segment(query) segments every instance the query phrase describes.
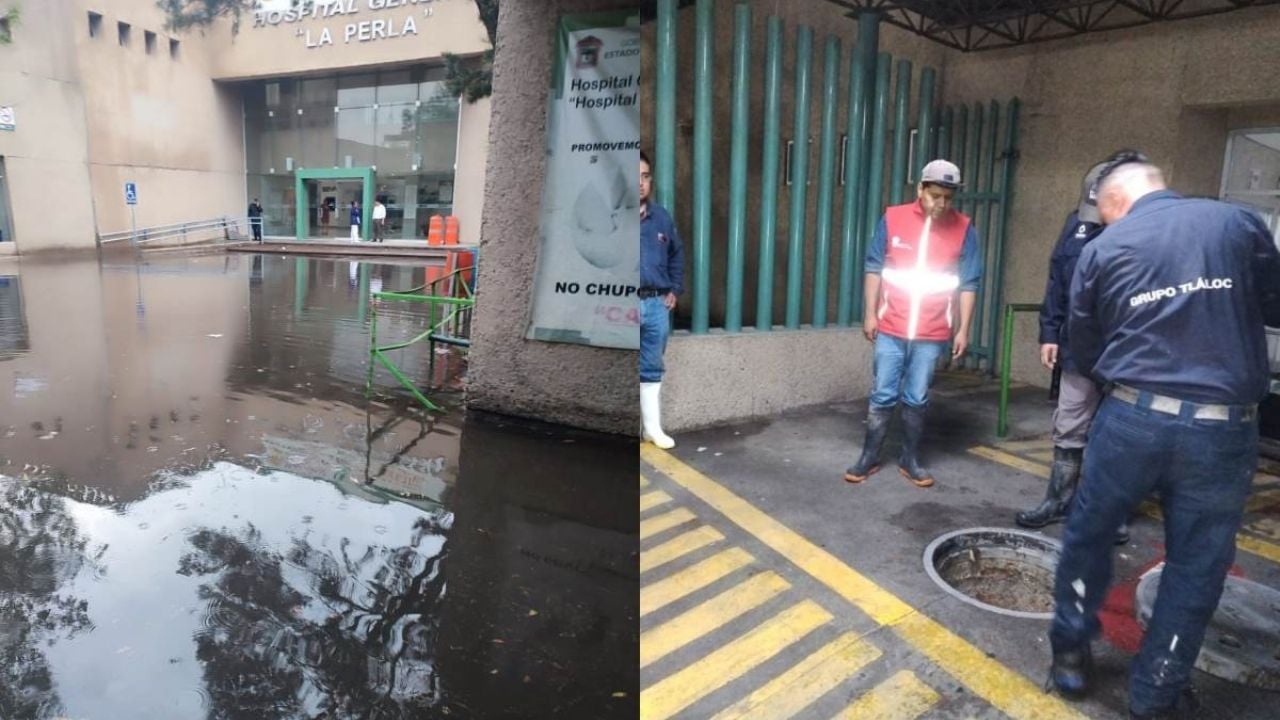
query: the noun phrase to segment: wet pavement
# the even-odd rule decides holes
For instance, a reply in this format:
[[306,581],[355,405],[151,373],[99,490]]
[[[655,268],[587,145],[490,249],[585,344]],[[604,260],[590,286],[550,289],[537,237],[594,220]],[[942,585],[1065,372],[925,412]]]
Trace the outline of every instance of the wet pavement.
[[[0,263],[0,718],[245,718],[634,717],[638,683],[638,522],[629,494],[635,485],[635,442],[461,411],[464,358],[450,351],[428,362],[425,347],[395,351],[393,360],[450,410],[428,416],[379,368],[372,400],[366,400],[368,291],[420,286],[429,261],[362,263],[343,260],[221,253],[109,257],[99,261]],[[427,324],[422,307],[380,306],[378,340],[408,339]]]
[[[1102,612],[1103,635],[1095,644],[1097,682],[1088,700],[1072,704],[1042,690],[1048,665],[1047,620],[998,614],[963,602],[934,583],[923,566],[924,551],[939,535],[964,528],[1014,527],[1013,515],[1043,497],[1052,446],[1048,436],[1052,408],[1043,389],[1027,387],[1014,390],[1009,439],[995,439],[997,385],[964,373],[940,374],[931,405],[924,459],[938,480],[934,488],[918,489],[901,478],[893,461],[899,447],[897,422],[884,449],[885,469],[858,486],[842,481],[843,469],[855,461],[864,431],[865,402],[840,404],[781,415],[764,421],[683,434],[670,454],[644,445],[641,469],[641,705],[643,718],[734,716],[753,708],[784,707],[797,718],[1084,718],[1127,718],[1127,669],[1143,634],[1133,604],[1139,577],[1164,557],[1158,507],[1148,506],[1133,520],[1131,542],[1115,549],[1115,579]],[[1238,542],[1234,575],[1280,589],[1280,466],[1269,461],[1262,466]],[[1193,679],[1204,703],[1198,718],[1274,718],[1275,693],[1196,672]],[[738,659],[731,668],[706,662],[727,653]],[[1045,536],[1061,538],[1061,524],[1044,529]]]

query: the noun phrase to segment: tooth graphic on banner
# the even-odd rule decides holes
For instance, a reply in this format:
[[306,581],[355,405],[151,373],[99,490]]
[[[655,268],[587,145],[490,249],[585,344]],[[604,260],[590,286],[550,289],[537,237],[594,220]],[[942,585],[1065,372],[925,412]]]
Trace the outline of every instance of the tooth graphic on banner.
[[621,212],[638,211],[635,207],[627,208],[627,183],[621,171],[615,164],[612,168],[609,197],[602,193],[600,183],[590,183],[584,186],[575,200],[573,216],[575,223],[574,243],[579,253],[596,268],[606,269],[615,267],[623,257],[628,239],[619,235],[619,230],[626,225],[619,216]]

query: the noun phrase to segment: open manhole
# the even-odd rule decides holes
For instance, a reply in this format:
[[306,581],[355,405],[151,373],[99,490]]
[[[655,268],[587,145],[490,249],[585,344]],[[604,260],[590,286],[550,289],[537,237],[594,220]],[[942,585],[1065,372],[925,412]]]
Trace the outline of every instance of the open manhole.
[[[1207,629],[1195,666],[1199,670],[1226,680],[1272,691],[1280,690],[1280,591],[1240,577],[1228,576],[1222,596]],[[1145,630],[1151,617],[1164,565],[1161,564],[1144,574],[1138,584],[1135,596],[1135,608],[1138,621]]]
[[1052,618],[1054,571],[1062,548],[1057,541],[1039,534],[1014,529],[989,527],[958,530],[944,534],[930,543],[924,554],[924,565],[929,576],[947,592],[969,604],[1008,616],[1043,619]]

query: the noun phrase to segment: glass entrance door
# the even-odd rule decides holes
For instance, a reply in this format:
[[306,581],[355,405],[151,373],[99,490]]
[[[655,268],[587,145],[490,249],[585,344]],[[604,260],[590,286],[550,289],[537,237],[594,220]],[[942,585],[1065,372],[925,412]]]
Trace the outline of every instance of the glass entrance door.
[[348,239],[350,235],[350,216],[353,203],[360,204],[362,216],[367,214],[363,205],[364,186],[361,180],[335,179],[331,180],[307,180],[305,184],[307,192],[309,238],[333,238]]

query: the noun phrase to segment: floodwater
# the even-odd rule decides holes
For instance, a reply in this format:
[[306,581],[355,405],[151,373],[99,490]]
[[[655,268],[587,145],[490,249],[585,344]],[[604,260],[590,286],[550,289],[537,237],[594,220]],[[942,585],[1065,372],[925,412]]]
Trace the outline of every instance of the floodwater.
[[[0,261],[0,718],[145,719],[635,717],[638,685],[638,583],[635,442],[457,410],[464,359],[443,350],[431,361],[425,346],[395,351],[391,357],[447,411],[427,414],[379,368],[372,401],[365,398],[369,336],[368,290],[410,288],[423,282],[423,265],[234,254],[158,255],[51,263]],[[408,339],[426,327],[424,308],[391,303],[378,306],[378,341]]]

